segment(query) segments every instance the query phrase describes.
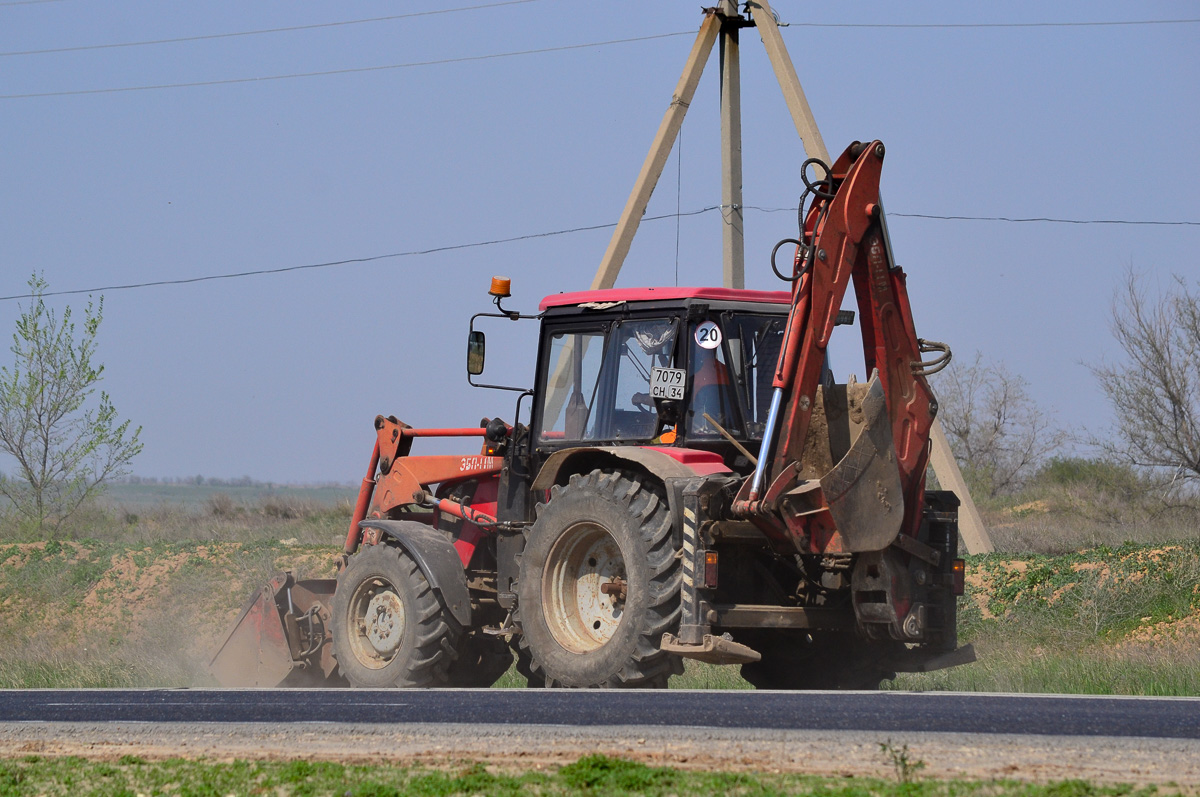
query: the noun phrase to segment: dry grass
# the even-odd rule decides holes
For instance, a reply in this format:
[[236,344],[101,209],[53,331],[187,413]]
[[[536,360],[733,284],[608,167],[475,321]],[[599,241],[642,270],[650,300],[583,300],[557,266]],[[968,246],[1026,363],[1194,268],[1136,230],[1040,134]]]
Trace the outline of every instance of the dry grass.
[[[208,659],[251,591],[281,567],[292,567],[304,575],[329,576],[351,512],[349,502],[329,503],[292,496],[234,497],[217,493],[187,506],[160,504],[94,509],[70,531],[76,540],[46,543],[19,526],[0,524],[0,644],[0,686],[186,686],[212,683],[205,670]],[[1200,514],[1188,506],[1168,507],[1154,496],[1118,494],[1078,484],[1042,485],[984,509],[1000,554],[971,558],[969,592],[961,613],[961,640],[977,645],[979,663],[940,673],[900,676],[900,688],[1177,694],[1200,694]],[[699,689],[748,688],[735,669],[688,663],[685,674],[672,680],[672,687]],[[524,685],[513,672],[499,686]]]

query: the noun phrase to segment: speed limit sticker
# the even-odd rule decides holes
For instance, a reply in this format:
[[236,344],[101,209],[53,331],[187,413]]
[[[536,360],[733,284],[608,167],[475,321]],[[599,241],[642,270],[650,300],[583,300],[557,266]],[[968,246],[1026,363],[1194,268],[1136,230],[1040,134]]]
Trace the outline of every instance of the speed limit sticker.
[[713,321],[706,321],[696,326],[694,334],[694,339],[699,346],[705,349],[715,349],[721,344],[722,338],[722,334],[720,328]]

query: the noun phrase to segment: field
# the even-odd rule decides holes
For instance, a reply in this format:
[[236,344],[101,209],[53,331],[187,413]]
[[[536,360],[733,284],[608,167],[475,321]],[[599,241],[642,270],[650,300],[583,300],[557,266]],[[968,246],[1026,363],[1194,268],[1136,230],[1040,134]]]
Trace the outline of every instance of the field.
[[[352,493],[344,488],[213,487],[190,485],[120,485],[77,526],[72,539],[40,541],[9,527],[0,544],[0,687],[212,685],[206,666],[213,649],[251,591],[277,570],[288,566],[304,576],[329,576],[345,533]],[[1120,694],[1200,695],[1200,542],[1194,509],[1177,507],[1153,513],[1129,500],[1118,501],[1087,485],[1050,486],[982,509],[1000,553],[968,558],[968,591],[962,602],[960,640],[976,645],[979,662],[939,673],[901,675],[889,688]],[[689,664],[685,674],[672,680],[672,688],[748,688],[735,669]],[[511,670],[497,686],[523,687],[523,679]]]

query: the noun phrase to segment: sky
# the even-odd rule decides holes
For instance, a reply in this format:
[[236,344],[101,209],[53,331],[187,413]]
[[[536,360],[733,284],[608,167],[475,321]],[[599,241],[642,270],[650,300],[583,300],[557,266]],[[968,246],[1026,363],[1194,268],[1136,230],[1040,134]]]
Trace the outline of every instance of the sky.
[[[486,292],[493,274],[513,279],[512,309],[534,312],[543,295],[588,287],[612,229],[541,235],[616,222],[668,103],[702,17],[696,2],[429,0],[425,1],[136,3],[131,0],[0,0],[0,297],[23,294],[31,272],[42,272],[52,291],[106,289],[98,357],[106,366],[104,384],[120,415],[141,426],[144,449],[131,468],[138,475],[236,477],[295,483],[358,482],[366,468],[378,413],[418,426],[472,426],[485,416],[514,417],[514,394],[468,387],[464,349],[470,316],[492,309]],[[853,140],[881,139],[887,146],[882,185],[896,259],[906,269],[918,335],[950,343],[961,364],[979,354],[1026,378],[1032,396],[1065,427],[1100,434],[1113,420],[1088,365],[1120,358],[1108,329],[1113,292],[1131,267],[1152,287],[1200,277],[1200,23],[1065,26],[1041,24],[1200,19],[1195,2],[813,3],[776,0],[784,38],[827,146],[834,156]],[[721,284],[721,227],[715,211],[674,217],[721,203],[716,50],[646,216],[627,260],[617,286]],[[741,33],[747,288],[779,289],[767,260],[774,242],[795,235],[795,213],[751,210],[795,207],[804,152],[754,30]],[[537,324],[492,322],[486,380],[517,385],[532,384]],[[1063,224],[923,219],[905,215],[1187,222],[1192,225]],[[110,287],[347,261],[363,262],[129,290]],[[27,299],[0,299],[0,332],[7,337]],[[86,293],[47,299],[52,307],[83,307]],[[421,440],[414,454],[445,450]]]

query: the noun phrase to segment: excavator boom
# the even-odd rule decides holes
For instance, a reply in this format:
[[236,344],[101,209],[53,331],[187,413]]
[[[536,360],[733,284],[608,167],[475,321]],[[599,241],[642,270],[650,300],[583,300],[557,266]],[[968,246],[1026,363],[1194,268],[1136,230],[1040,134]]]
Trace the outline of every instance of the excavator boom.
[[[880,141],[852,143],[830,167],[810,159],[826,172],[824,178],[807,184],[814,199],[806,214],[792,271],[792,303],[773,379],[773,400],[755,474],[742,488],[733,511],[743,516],[773,517],[805,552],[863,551],[884,549],[898,533],[915,534],[921,519],[929,436],[937,404],[924,376],[949,361],[948,349],[937,363],[923,364],[920,357],[929,346],[916,337],[902,271],[894,265],[888,244],[879,186],[885,147]],[[828,346],[850,284],[855,286],[868,384],[822,385]],[[849,445],[839,446],[831,419],[844,410],[852,419]]]

